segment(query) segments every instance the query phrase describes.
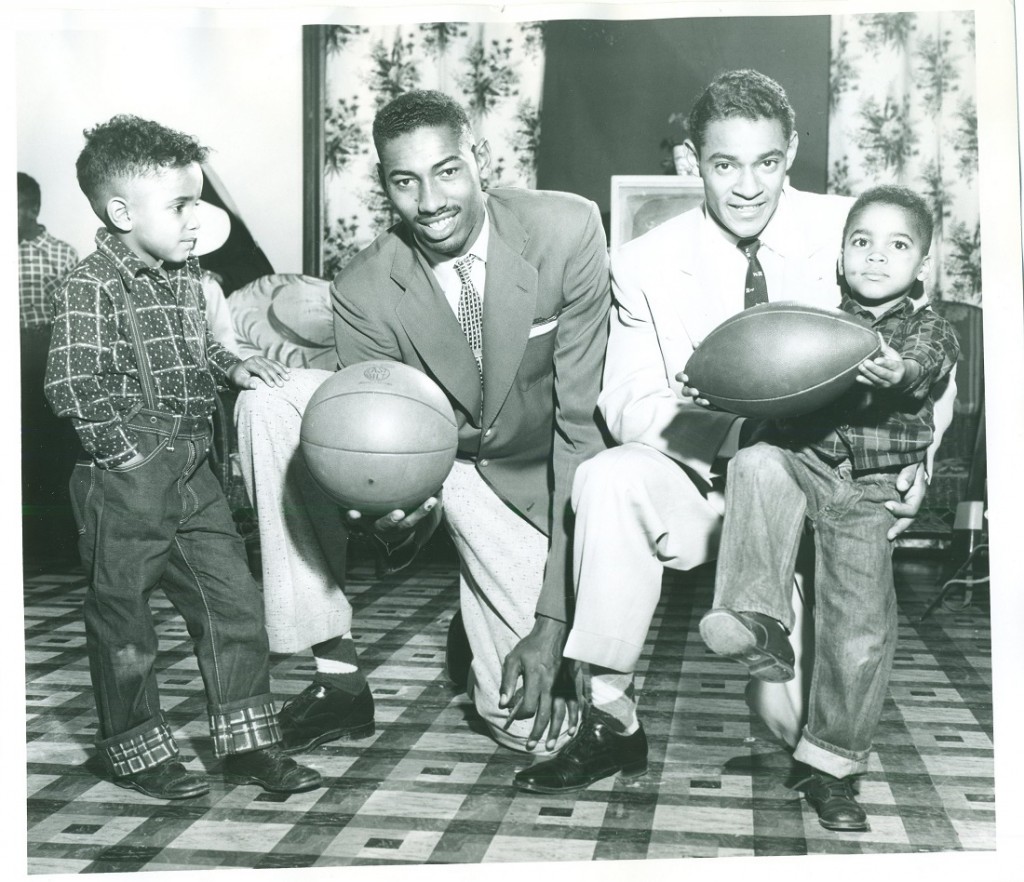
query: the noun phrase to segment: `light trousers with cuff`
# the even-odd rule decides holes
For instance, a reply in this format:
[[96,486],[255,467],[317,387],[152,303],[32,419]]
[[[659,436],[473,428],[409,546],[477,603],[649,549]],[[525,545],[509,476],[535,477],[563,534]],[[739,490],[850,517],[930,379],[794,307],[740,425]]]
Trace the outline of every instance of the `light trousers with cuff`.
[[[574,562],[577,607],[565,650],[566,657],[627,673],[635,671],[661,595],[664,568],[686,571],[716,559],[722,524],[725,498],[721,492],[702,493],[680,465],[655,449],[637,443],[628,443],[601,452],[578,467],[573,489],[573,505],[576,515]],[[775,736],[791,747],[797,743],[803,725],[808,657],[804,650],[804,607],[799,586],[795,583],[793,594],[794,626],[792,630],[797,676],[786,684],[753,681],[747,686],[746,700]]]
[[[341,510],[314,484],[302,462],[299,441],[302,413],[315,391],[332,373],[314,369],[292,369],[283,387],[265,385],[240,394],[236,405],[240,458],[246,487],[256,510],[261,543],[267,630],[273,652],[296,652],[359,628],[343,590],[347,536]],[[534,721],[514,721],[506,731],[507,712],[498,707],[502,665],[508,652],[533,629],[548,549],[548,538],[515,512],[489,487],[472,463],[457,461],[443,488],[442,501],[445,520],[460,558],[460,604],[473,659],[469,686],[476,709],[496,742],[523,752]],[[530,754],[547,755],[543,740]],[[564,725],[555,750],[567,741]]]

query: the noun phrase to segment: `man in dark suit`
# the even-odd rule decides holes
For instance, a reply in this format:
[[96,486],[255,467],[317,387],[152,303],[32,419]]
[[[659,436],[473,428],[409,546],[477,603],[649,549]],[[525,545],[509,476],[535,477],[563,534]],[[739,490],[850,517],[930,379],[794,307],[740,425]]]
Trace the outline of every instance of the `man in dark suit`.
[[[566,634],[571,583],[571,486],[577,465],[604,447],[596,412],[610,304],[607,251],[597,206],[569,193],[483,189],[490,158],[487,141],[475,141],[464,109],[442,93],[418,91],[400,96],[379,112],[373,125],[381,183],[401,220],[345,266],[332,285],[336,345],[340,366],[381,359],[399,361],[424,371],[447,393],[459,423],[459,456],[441,494],[413,512],[394,512],[369,524],[354,511],[344,514],[344,528],[370,531],[397,557],[422,544],[443,515],[461,560],[460,608],[473,658],[468,687],[477,709],[499,744],[544,753],[557,749],[577,728],[576,700],[552,698]],[[240,397],[243,459],[247,437],[295,435],[294,424],[324,372],[295,371],[286,386]],[[282,709],[282,723],[296,750],[346,734],[353,701],[329,688],[318,671],[318,681]],[[345,601],[338,590],[319,590],[325,613],[304,614],[312,628]],[[257,504],[261,482],[284,480],[254,454],[252,464]],[[315,635],[317,643],[346,635],[351,611],[337,619],[333,635]],[[293,426],[275,430],[261,414],[281,413]],[[275,602],[268,596],[268,628],[273,643]],[[292,592],[294,585],[275,585],[274,592]]]

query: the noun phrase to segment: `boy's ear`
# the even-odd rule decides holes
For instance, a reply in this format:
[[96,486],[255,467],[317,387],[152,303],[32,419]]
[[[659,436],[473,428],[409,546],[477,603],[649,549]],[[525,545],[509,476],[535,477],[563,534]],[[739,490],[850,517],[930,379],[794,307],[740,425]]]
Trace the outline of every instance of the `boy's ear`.
[[926,281],[930,274],[931,268],[931,254],[927,254],[923,259],[919,268],[916,278],[922,282]]
[[133,225],[126,200],[122,197],[116,196],[110,198],[106,205],[106,213],[110,222],[118,231],[125,232],[131,231]]

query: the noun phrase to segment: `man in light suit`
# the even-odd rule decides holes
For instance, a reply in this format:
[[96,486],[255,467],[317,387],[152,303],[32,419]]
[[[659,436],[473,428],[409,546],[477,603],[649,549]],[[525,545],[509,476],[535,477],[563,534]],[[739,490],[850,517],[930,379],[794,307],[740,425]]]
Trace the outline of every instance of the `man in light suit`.
[[[459,456],[441,494],[412,512],[396,511],[367,525],[358,512],[346,512],[342,525],[321,501],[314,505],[337,528],[331,533],[319,517],[320,547],[343,543],[345,529],[371,532],[395,554],[406,558],[426,539],[443,514],[461,560],[460,607],[473,658],[468,687],[478,711],[498,743],[517,749],[555,750],[576,730],[575,698],[552,699],[567,628],[567,606],[572,596],[570,491],[577,465],[604,447],[595,409],[606,343],[610,290],[605,239],[596,205],[566,193],[482,189],[490,159],[487,141],[475,141],[463,108],[442,93],[417,91],[398,97],[378,113],[373,126],[381,182],[401,221],[355,257],[332,284],[336,347],[341,367],[378,359],[403,362],[423,371],[447,393],[459,423]],[[349,703],[320,679],[281,710],[282,726],[296,751],[346,733]],[[267,430],[275,412],[290,412],[292,434],[311,393],[329,373],[297,370],[282,389],[268,388],[240,403],[243,436],[282,434]],[[338,566],[321,568],[321,603],[326,613],[341,607]],[[282,480],[272,467],[260,474],[258,463],[253,479],[258,510],[261,484]],[[352,618],[343,608],[332,628],[342,638]],[[268,633],[274,634],[272,604],[268,597]],[[286,468],[302,472],[293,455]]]
[[[611,260],[614,303],[600,408],[617,446],[601,453],[578,469],[572,498],[577,517],[574,561],[577,595],[575,616],[564,655],[589,665],[592,711],[599,734],[588,742],[576,738],[558,756],[516,774],[517,787],[535,792],[576,790],[613,773],[640,774],[646,769],[647,743],[637,715],[632,677],[659,599],[664,566],[686,571],[715,558],[724,508],[723,489],[728,458],[744,443],[755,422],[699,405],[682,372],[694,349],[715,326],[748,306],[766,282],[768,300],[793,300],[837,309],[840,299],[836,270],[844,222],[853,199],[799,192],[786,181],[799,146],[793,111],[781,86],[756,71],[742,70],[722,74],[705,90],[690,113],[687,148],[704,184],[705,204],[666,222],[620,248]],[[781,694],[783,684],[756,684],[747,694],[776,734],[795,745],[800,723],[800,697]],[[892,539],[911,521],[923,498],[924,476],[914,465],[900,475],[903,504],[893,504]],[[947,396],[945,415],[936,421],[948,426],[952,398]]]

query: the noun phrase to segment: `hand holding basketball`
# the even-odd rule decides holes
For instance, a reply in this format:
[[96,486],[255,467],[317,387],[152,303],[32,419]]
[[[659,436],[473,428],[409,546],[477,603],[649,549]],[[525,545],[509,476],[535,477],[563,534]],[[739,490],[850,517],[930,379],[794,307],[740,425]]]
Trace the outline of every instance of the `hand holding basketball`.
[[309,472],[320,487],[340,505],[364,518],[382,518],[381,527],[407,529],[412,518],[413,526],[433,508],[425,505],[431,497],[436,498],[455,460],[458,443],[458,428],[452,407],[442,390],[421,371],[398,362],[373,361],[347,366],[325,381],[312,396],[301,421],[300,444]]

